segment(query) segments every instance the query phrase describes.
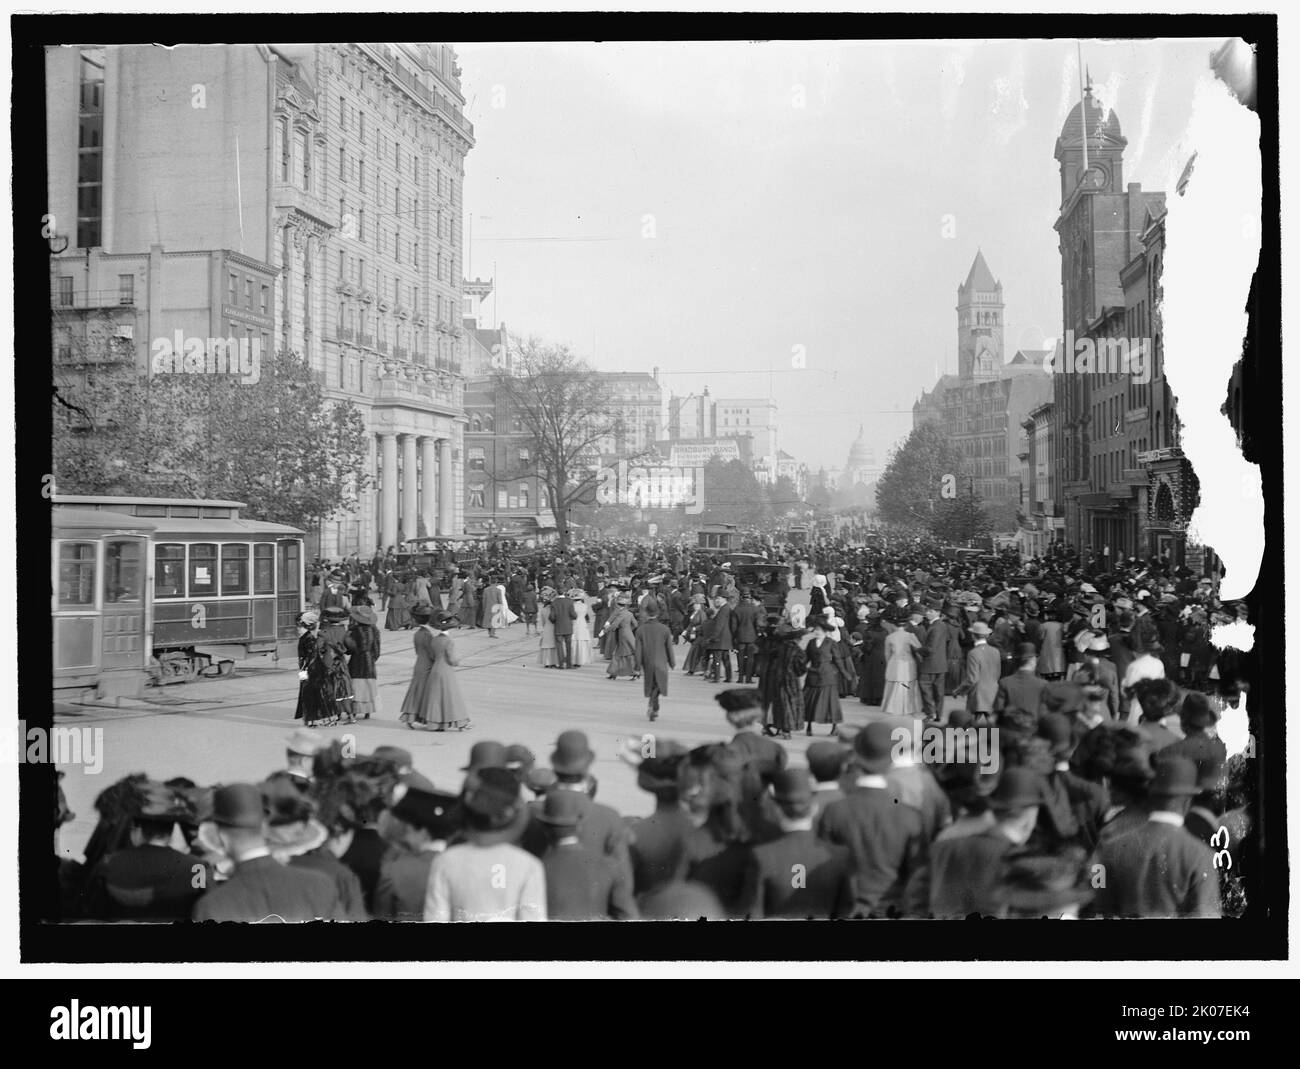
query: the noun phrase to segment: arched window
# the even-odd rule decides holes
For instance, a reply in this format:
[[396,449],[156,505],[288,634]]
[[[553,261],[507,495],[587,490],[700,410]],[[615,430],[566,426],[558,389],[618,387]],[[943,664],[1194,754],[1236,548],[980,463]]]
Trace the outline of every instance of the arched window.
[[471,431],[475,433],[480,433],[483,429],[483,422],[480,416],[476,414],[471,418]]
[[494,418],[489,414],[483,416],[483,430],[489,433],[493,433],[495,431]]

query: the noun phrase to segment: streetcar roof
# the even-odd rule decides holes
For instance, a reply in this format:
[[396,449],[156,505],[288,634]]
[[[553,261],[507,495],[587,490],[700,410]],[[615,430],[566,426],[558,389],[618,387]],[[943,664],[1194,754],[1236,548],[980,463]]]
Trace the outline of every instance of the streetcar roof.
[[196,540],[248,537],[302,537],[305,532],[291,526],[264,521],[245,519],[196,519],[159,517],[150,519],[158,537],[166,535],[184,535]]
[[52,530],[91,530],[100,532],[113,531],[133,531],[143,533],[153,532],[156,522],[153,518],[143,518],[104,510],[77,508],[57,504],[52,514]]
[[200,507],[241,508],[247,507],[245,502],[220,499],[202,499],[131,496],[72,495],[54,494],[51,499],[57,504],[100,506],[125,505],[194,506]]

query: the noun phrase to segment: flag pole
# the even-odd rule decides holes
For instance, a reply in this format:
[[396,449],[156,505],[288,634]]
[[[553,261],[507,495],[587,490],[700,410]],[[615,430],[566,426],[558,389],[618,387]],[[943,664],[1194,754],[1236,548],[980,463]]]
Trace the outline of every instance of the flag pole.
[[1084,84],[1084,69],[1081,50],[1081,41],[1077,40],[1076,43],[1078,51],[1080,88],[1081,96],[1080,100],[1081,120],[1083,139],[1083,170],[1085,177],[1089,167],[1088,154],[1088,138],[1086,108],[1086,92]]

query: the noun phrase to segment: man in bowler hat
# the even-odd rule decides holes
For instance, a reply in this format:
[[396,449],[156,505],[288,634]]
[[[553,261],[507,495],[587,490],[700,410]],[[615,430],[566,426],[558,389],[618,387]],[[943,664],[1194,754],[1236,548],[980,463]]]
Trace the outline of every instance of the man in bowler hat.
[[545,876],[548,920],[576,920],[633,919],[638,916],[628,873],[610,857],[595,852],[583,845],[577,831],[587,812],[585,797],[572,791],[549,791],[536,818],[547,828],[550,845],[542,860]]
[[1148,787],[1148,818],[1123,835],[1103,837],[1092,859],[1106,877],[1091,905],[1092,912],[1105,916],[1156,918],[1177,917],[1220,917],[1219,876],[1213,850],[1183,826],[1191,801],[1201,790],[1196,763],[1178,755],[1157,759],[1154,777]]
[[746,894],[751,918],[773,917],[826,919],[851,916],[853,909],[852,869],[849,849],[820,840],[812,829],[818,808],[807,769],[791,769],[778,772],[773,779],[773,794],[780,813],[781,837],[752,847],[745,875]]
[[290,922],[344,919],[344,911],[333,880],[313,870],[286,866],[273,858],[265,838],[262,790],[250,784],[235,784],[219,788],[213,793],[213,818],[223,850],[236,864],[231,877],[207,891],[194,906],[193,919],[197,921]]

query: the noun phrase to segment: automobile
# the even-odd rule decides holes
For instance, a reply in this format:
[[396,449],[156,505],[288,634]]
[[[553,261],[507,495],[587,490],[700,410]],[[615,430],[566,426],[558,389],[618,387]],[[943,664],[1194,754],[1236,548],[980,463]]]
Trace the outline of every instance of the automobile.
[[733,553],[724,558],[729,562],[738,588],[742,590],[748,588],[757,594],[769,620],[780,616],[784,610],[789,590],[789,565],[775,563],[757,554]]

